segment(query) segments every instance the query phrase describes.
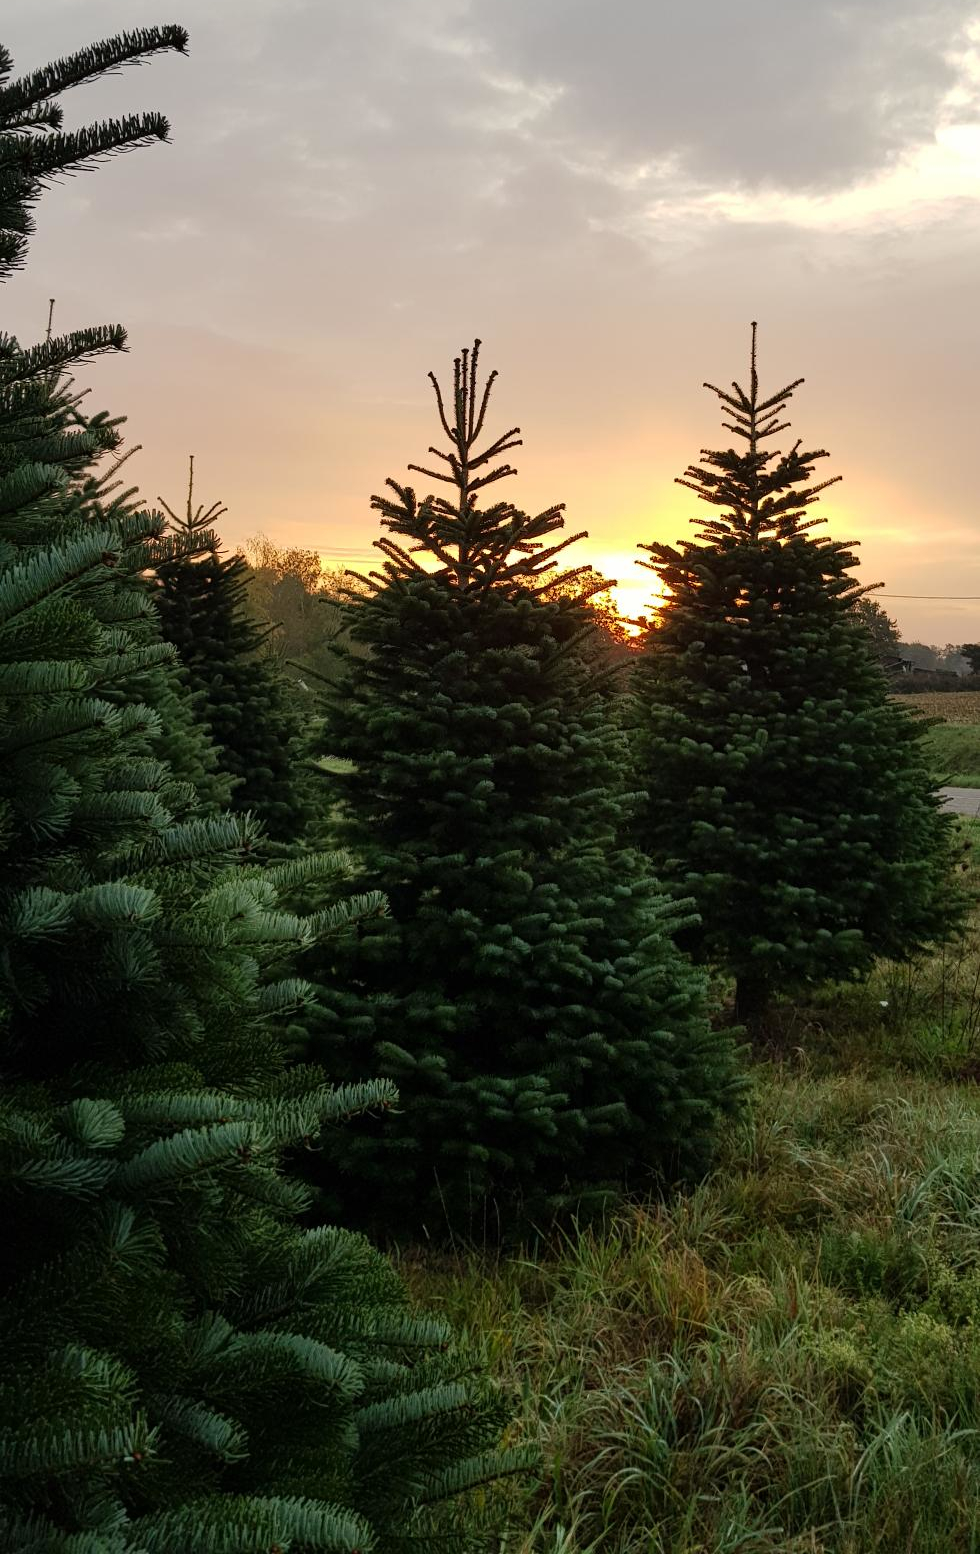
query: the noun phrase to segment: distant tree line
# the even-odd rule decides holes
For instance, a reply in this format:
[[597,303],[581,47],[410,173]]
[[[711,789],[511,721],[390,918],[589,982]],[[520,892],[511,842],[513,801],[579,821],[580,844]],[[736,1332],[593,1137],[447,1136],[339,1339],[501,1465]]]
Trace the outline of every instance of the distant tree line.
[[[341,564],[324,564],[318,550],[282,545],[263,533],[246,540],[241,554],[249,569],[244,579],[249,612],[265,631],[264,651],[274,657],[282,671],[301,690],[309,690],[312,679],[333,683],[339,675],[342,657],[353,649],[348,628],[347,600],[365,591],[367,584]],[[574,589],[576,596],[586,592],[603,653],[613,662],[624,662],[639,647],[630,622],[618,610],[610,585],[593,567],[576,570]],[[559,599],[569,594],[570,586],[560,577],[549,586],[550,596]]]
[[855,606],[856,612],[870,634],[876,654],[893,683],[894,691],[916,692],[931,689],[954,690],[980,689],[980,645],[947,643],[943,646],[903,640],[897,621],[871,595],[864,595]]
[[[353,592],[363,591],[365,584],[341,565],[324,565],[317,550],[281,545],[262,533],[245,542],[241,553],[250,570],[244,577],[250,613],[266,628],[265,650],[274,656],[287,676],[306,688],[306,670],[332,683],[337,677],[342,654],[350,648],[344,600]],[[959,689],[980,688],[980,644],[931,644],[903,638],[897,621],[869,594],[855,602],[855,613],[868,630],[880,661],[897,682],[895,690],[922,691],[924,675],[935,676],[945,689],[955,677]],[[581,580],[598,590],[588,598],[603,651],[612,662],[624,662],[640,651],[640,634],[618,608],[610,587],[591,566],[585,568]],[[569,586],[557,580],[554,596],[559,598]],[[577,573],[575,587],[578,592],[582,586]]]

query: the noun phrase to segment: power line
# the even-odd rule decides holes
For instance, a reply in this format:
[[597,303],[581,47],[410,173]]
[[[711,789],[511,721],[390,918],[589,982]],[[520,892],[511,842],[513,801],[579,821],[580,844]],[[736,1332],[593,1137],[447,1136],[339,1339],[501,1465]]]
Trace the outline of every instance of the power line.
[[980,595],[972,596],[912,595],[874,594],[876,598],[911,600],[932,600],[948,602],[955,601],[980,601]]

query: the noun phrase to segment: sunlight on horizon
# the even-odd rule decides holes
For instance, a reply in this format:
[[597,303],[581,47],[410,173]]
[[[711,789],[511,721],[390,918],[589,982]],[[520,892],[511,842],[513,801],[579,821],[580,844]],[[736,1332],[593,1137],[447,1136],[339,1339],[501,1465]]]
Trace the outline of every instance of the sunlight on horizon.
[[[604,576],[616,580],[609,593],[618,611],[627,621],[634,621],[658,609],[664,598],[663,584],[655,574],[642,568],[639,562],[641,552],[624,551],[595,553],[583,545],[582,552],[569,561],[575,565],[590,565]],[[365,575],[378,568],[383,559],[379,552],[355,554],[339,546],[336,550],[318,550],[320,561],[324,573],[348,570]]]
[[621,615],[626,619],[632,621],[656,611],[664,599],[663,585],[655,574],[642,568],[638,562],[642,553],[638,551],[606,552],[587,556],[588,563],[616,582],[609,592]]

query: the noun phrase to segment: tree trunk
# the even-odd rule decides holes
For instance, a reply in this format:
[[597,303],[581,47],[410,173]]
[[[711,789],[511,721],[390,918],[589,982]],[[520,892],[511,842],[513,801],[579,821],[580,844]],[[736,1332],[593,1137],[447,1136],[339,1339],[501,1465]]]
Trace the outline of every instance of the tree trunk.
[[755,1030],[759,1025],[768,1007],[771,994],[771,990],[766,979],[760,975],[742,974],[736,980],[734,1012],[734,1023],[743,1025],[750,1031]]

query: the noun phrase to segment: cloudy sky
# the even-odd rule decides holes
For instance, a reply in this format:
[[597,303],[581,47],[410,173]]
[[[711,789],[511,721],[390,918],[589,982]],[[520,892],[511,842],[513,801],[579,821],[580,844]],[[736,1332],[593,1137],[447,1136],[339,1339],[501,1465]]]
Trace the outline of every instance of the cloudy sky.
[[61,184],[43,200],[28,268],[4,287],[2,325],[26,341],[42,335],[52,295],[59,329],[115,320],[128,326],[132,351],[86,373],[100,404],[129,416],[129,437],[143,447],[130,466],[148,499],[181,500],[188,452],[195,453],[201,497],[226,502],[225,537],[234,544],[257,532],[346,560],[364,559],[378,530],[368,498],[420,456],[438,433],[425,373],[450,369],[456,349],[480,334],[486,363],[500,370],[495,424],[524,431],[510,497],[526,509],[566,501],[569,525],[591,531],[586,555],[617,576],[631,606],[645,593],[633,560],[636,541],[682,536],[698,501],[673,481],[704,445],[725,443],[714,398],[700,384],[746,376],[750,319],[759,319],[762,389],[806,376],[793,401],[794,435],[831,453],[820,473],[844,475],[823,502],[833,532],[861,541],[863,581],[880,581],[907,637],[942,642],[980,638],[980,601],[898,597],[980,594],[980,528],[974,467],[980,405],[980,5],[974,0],[342,0],[211,0],[172,15],[142,0],[4,0],[3,37],[21,71],[123,28],[179,20],[191,30],[190,57],[163,58],[65,98],[69,123],[150,107],[168,113],[173,139]]

